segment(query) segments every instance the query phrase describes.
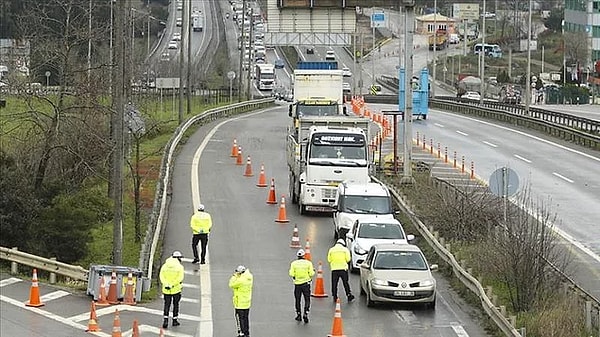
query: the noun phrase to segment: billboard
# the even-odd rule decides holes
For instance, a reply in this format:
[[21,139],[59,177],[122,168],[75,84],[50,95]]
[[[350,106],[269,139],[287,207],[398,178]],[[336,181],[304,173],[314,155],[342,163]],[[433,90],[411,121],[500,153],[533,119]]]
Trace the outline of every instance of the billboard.
[[477,21],[479,18],[479,4],[465,3],[453,3],[453,9],[452,14],[453,18],[457,18],[463,20]]

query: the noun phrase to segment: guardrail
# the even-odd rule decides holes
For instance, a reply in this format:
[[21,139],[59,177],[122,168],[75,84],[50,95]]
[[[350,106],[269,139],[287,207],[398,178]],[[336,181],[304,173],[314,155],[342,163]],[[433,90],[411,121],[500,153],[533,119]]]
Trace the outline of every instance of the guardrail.
[[68,277],[72,279],[83,281],[88,281],[88,270],[87,270],[80,266],[71,265],[47,258],[41,257],[21,251],[15,248],[0,247],[0,258],[4,260],[12,261],[11,270],[12,273],[17,273],[17,264],[21,264],[60,275]]
[[274,102],[274,98],[270,97],[256,100],[247,101],[209,110],[202,114],[191,117],[184,123],[177,128],[169,141],[166,145],[163,153],[159,177],[157,184],[153,207],[145,237],[140,254],[139,267],[149,279],[152,279],[154,264],[154,260],[159,240],[164,229],[163,221],[165,221],[169,197],[171,193],[171,178],[174,155],[178,145],[185,132],[193,125],[200,122],[211,122],[215,120],[266,107]]

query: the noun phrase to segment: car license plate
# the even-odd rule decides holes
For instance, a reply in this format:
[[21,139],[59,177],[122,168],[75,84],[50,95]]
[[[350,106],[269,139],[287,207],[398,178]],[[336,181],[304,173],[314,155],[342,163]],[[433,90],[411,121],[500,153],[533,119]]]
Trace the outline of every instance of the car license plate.
[[414,296],[414,292],[412,291],[394,291],[394,296]]

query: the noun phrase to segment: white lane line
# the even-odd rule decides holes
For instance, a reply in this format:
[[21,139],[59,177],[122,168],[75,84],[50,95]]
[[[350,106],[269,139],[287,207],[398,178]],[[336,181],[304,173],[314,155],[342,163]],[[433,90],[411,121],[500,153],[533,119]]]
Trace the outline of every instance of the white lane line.
[[16,278],[12,277],[10,278],[1,280],[0,283],[0,288],[6,286],[17,283],[22,281],[23,280]]
[[[97,317],[108,315],[114,315],[116,309],[118,309],[121,313],[126,311],[135,312],[145,313],[162,317],[164,312],[162,310],[147,308],[147,307],[119,304],[101,308],[96,310]],[[85,312],[80,314],[66,318],[61,318],[62,320],[66,320],[74,322],[86,321],[89,319],[90,313],[89,312]],[[200,321],[204,319],[203,317],[192,315],[186,314],[182,314],[180,311],[179,318],[185,320],[196,321]]]
[[[212,295],[212,290],[210,274],[210,250],[208,250],[206,256],[206,263],[200,270],[200,293],[201,291],[200,311],[202,314],[202,320],[198,319],[198,324],[199,337],[213,337]],[[195,152],[192,162],[191,169],[191,179],[192,201],[193,209],[196,209],[200,202],[199,165],[202,153],[211,139],[221,126],[227,123],[271,111],[280,108],[275,107],[247,114],[234,118],[222,121],[210,130]]]
[[[160,334],[160,329],[161,328],[152,326],[146,325],[138,325],[140,333],[144,332],[156,334],[156,335]],[[180,337],[194,337],[191,335],[180,333],[167,330],[163,330],[163,335],[165,336]],[[125,337],[127,337],[132,335],[132,331],[128,330],[127,332],[122,334]]]
[[44,295],[39,297],[42,303],[46,302],[63,297],[71,294],[67,292],[62,290],[58,290]]
[[200,285],[198,284],[183,283],[183,285],[182,283],[183,288],[200,289]]
[[[192,298],[182,297],[181,300],[181,302],[194,303],[199,304],[200,302],[200,300]],[[164,296],[160,295],[162,296],[160,297],[164,299]]]
[[453,325],[451,326],[454,331],[457,335],[457,336],[462,337],[469,337],[468,333],[467,333],[461,325]]
[[531,163],[532,161],[521,156],[516,154],[514,154],[514,158],[515,156],[516,158],[521,160],[527,163]]
[[552,174],[557,177],[566,181],[570,183],[573,183],[574,181],[556,172],[553,172]]
[[491,147],[495,148],[499,147],[497,145],[486,141],[482,141],[483,143]]
[[457,133],[464,136],[468,136],[468,134],[464,132],[457,130],[456,133]]
[[445,126],[439,123],[434,123],[434,125],[440,127],[440,128],[444,128]]
[[[26,306],[21,302],[3,295],[0,295],[0,301],[13,305],[22,309],[27,310],[63,324],[67,325],[79,330],[84,331],[86,330],[87,326],[77,323],[71,320],[65,320],[65,318],[49,312],[44,310],[40,308],[30,307]],[[111,335],[106,333],[98,332],[89,332],[89,334],[102,337],[110,337]],[[86,317],[85,319],[89,319],[89,313],[85,313]]]

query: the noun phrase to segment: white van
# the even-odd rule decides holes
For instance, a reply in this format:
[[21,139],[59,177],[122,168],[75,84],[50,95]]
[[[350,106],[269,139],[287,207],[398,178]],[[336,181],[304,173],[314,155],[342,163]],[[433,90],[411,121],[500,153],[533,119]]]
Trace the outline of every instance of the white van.
[[357,220],[375,215],[381,218],[392,219],[397,212],[394,211],[390,192],[386,186],[380,183],[370,182],[366,184],[360,184],[344,182],[338,185],[338,190],[336,196],[336,201],[333,206],[334,210],[333,216],[334,236],[336,240],[340,238],[346,239],[346,235]]

